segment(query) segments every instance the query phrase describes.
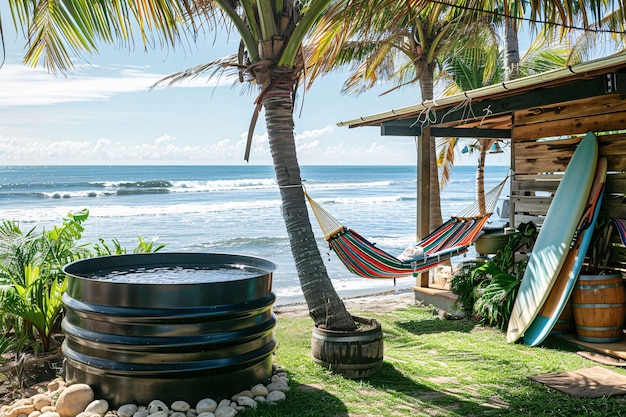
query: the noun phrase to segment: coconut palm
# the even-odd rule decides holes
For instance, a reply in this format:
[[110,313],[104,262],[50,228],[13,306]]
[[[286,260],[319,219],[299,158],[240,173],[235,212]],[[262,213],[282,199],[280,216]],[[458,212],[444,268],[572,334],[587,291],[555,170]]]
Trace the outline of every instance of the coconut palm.
[[[493,84],[498,81],[502,81],[506,71],[503,65],[502,53],[498,50],[497,41],[492,31],[483,29],[477,36],[481,41],[478,45],[470,48],[458,47],[444,58],[441,70],[437,77],[439,83],[445,85],[443,95],[450,95],[463,91],[467,91]],[[484,138],[479,138],[468,144],[468,150],[479,152],[476,174],[476,193],[479,211],[481,215],[486,214],[486,209],[484,191],[484,170],[487,152],[497,140]],[[459,138],[443,138],[438,141],[439,152],[438,157],[438,164],[442,167],[440,180],[443,187],[449,181],[454,160],[456,146],[460,143]]]
[[560,42],[573,33],[582,31],[589,45],[595,45],[595,40],[588,42],[600,30],[614,37],[621,37],[623,44],[624,27],[623,11],[626,5],[625,0],[601,0],[595,1],[573,0],[546,1],[542,2],[526,1],[489,1],[477,0],[465,7],[483,10],[493,15],[495,24],[502,27],[504,35],[504,54],[505,80],[513,79],[523,75],[520,68],[520,59],[518,33],[522,21],[528,21],[531,28],[539,27],[544,34],[558,35]]
[[[442,3],[429,3],[423,7],[409,7],[403,2],[391,2],[387,0],[354,0],[345,4],[341,2],[329,8],[309,38],[305,49],[307,56],[308,72],[311,79],[351,66],[351,74],[345,83],[342,92],[348,94],[360,94],[381,83],[392,83],[393,87],[385,93],[419,84],[422,100],[433,100],[434,76],[443,58],[453,49],[460,39],[471,43],[478,28],[488,25],[488,21],[481,18],[478,14]],[[441,224],[441,211],[435,147],[435,142],[428,139],[430,163],[430,230]],[[425,114],[416,122],[426,125],[430,114]]]
[[71,68],[70,53],[95,52],[99,43],[119,41],[131,43],[133,31],[138,31],[146,46],[161,42],[175,46],[187,36],[195,36],[195,29],[201,25],[213,29],[222,27],[235,28],[241,37],[241,43],[238,53],[173,75],[163,82],[174,82],[186,78],[235,71],[240,81],[258,87],[258,96],[255,101],[257,113],[263,106],[271,152],[282,203],[282,212],[303,293],[315,325],[335,330],[354,330],[356,325],[332,285],[316,242],[305,203],[295,145],[293,110],[296,91],[303,75],[304,63],[301,46],[304,39],[332,0],[313,0],[302,2],[295,0],[239,0],[105,1],[83,2],[61,0],[44,2],[23,0],[9,3],[16,22],[26,29],[29,40],[26,61],[35,64],[41,60],[48,69]]
[[[451,95],[484,87],[505,81],[507,69],[503,62],[503,53],[499,51],[492,32],[484,31],[481,36],[483,40],[478,47],[466,48],[460,47],[448,55],[442,65],[442,70],[437,77],[438,82],[444,87],[442,95]],[[568,62],[567,58],[571,51],[567,42],[558,42],[556,38],[551,41],[546,32],[541,31],[520,61],[519,74],[523,76],[528,76],[566,66]],[[484,171],[487,154],[498,139],[475,138],[466,146],[470,152],[478,152],[476,179],[476,196],[481,214],[485,214],[484,185]],[[438,141],[438,162],[442,168],[441,182],[444,186],[450,179],[451,169],[455,161],[455,152],[458,145],[463,142],[456,138],[443,138]]]
[[[566,38],[571,45],[571,52],[568,58],[568,64],[579,61],[597,58],[600,55],[620,53],[626,51],[626,24],[625,9],[619,8],[612,10],[607,10],[605,15],[601,16],[598,20],[589,24],[589,30],[583,31],[571,31]],[[557,35],[555,28],[550,28],[548,34],[553,37]]]

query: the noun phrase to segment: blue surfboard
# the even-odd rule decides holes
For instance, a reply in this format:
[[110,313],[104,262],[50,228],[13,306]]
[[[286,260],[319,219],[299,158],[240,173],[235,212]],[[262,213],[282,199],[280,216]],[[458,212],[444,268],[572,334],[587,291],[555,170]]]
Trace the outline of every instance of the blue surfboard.
[[564,309],[573,289],[584,260],[599,214],[606,181],[607,165],[607,158],[603,157],[598,160],[595,177],[587,203],[587,208],[580,223],[584,228],[578,232],[574,245],[570,250],[552,289],[539,313],[525,332],[523,336],[523,342],[528,345],[535,346],[539,344],[549,335]]
[[550,205],[529,259],[515,302],[507,328],[507,342],[514,342],[522,337],[543,306],[553,286],[567,256],[580,220],[584,211],[594,178],[598,156],[598,144],[594,134],[590,131],[583,138],[572,155]]

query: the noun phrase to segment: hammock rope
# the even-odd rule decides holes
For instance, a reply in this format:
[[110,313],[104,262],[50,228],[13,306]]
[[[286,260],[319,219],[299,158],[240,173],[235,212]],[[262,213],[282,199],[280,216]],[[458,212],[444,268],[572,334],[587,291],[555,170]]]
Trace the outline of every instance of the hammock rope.
[[377,247],[355,231],[346,227],[336,219],[325,209],[312,199],[305,190],[305,195],[324,235],[325,239],[344,265],[353,273],[363,278],[397,278],[416,275],[468,250],[495,209],[502,190],[507,180],[508,176],[485,195],[486,213],[480,214],[478,201],[474,202],[456,215],[451,218],[415,245],[423,254],[411,260],[404,260],[392,255]]

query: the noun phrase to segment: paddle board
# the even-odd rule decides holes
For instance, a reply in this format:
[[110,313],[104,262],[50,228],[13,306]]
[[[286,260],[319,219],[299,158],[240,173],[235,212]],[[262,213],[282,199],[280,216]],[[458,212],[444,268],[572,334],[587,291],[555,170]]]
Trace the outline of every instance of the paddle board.
[[588,132],[577,146],[558,186],[534,245],[524,274],[522,279],[507,328],[507,342],[515,342],[521,337],[537,315],[548,295],[564,262],[573,240],[576,229],[584,211],[594,177],[597,162],[598,148],[596,137],[592,132]]
[[594,181],[586,205],[586,209],[580,222],[584,229],[578,232],[574,244],[570,249],[552,288],[545,302],[537,315],[523,335],[523,343],[532,346],[538,346],[549,334],[559,318],[570,296],[582,266],[599,215],[606,178],[607,168],[607,161],[604,156],[598,159]]

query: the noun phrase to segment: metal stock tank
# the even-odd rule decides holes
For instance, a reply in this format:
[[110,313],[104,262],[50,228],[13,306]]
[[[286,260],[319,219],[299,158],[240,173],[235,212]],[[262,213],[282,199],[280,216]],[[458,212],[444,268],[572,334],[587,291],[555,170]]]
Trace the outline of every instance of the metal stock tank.
[[275,297],[271,290],[274,264],[264,259],[229,254],[195,253],[151,253],[100,257],[77,261],[63,267],[69,282],[63,299],[66,311],[62,326],[65,336],[62,351],[65,357],[65,377],[68,383],[86,383],[92,387],[97,398],[107,399],[114,407],[127,403],[146,404],[155,398],[167,402],[182,400],[192,403],[203,398],[221,399],[268,379],[272,372],[272,355],[277,345],[273,333],[276,320],[272,310]]

